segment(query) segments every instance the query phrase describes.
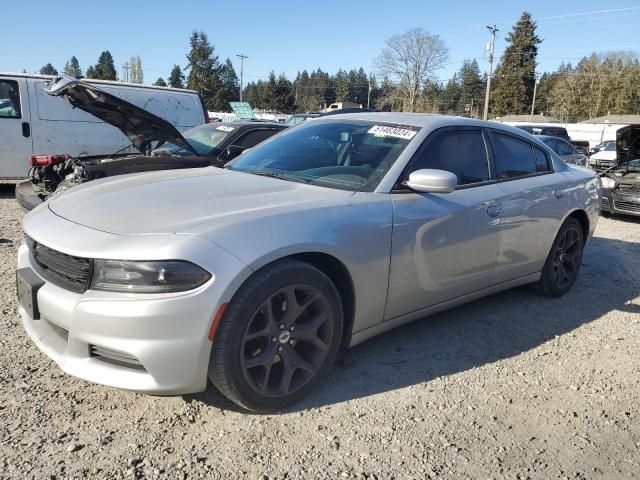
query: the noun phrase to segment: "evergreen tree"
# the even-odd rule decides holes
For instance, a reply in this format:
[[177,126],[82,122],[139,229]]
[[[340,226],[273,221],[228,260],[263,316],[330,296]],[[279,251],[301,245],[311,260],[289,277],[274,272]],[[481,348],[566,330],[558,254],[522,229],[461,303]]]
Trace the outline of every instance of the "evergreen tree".
[[493,98],[493,106],[492,113],[496,115],[513,114],[525,114],[530,111],[535,81],[536,59],[539,45],[542,41],[536,34],[536,24],[529,13],[525,11],[506,38],[509,44],[502,56],[495,73],[495,88],[492,94]]
[[212,108],[215,104],[215,95],[220,86],[220,65],[213,46],[208,41],[207,35],[202,31],[194,31],[190,39],[191,49],[187,57],[189,74],[187,80],[187,88],[197,90],[203,97],[208,108]]
[[465,59],[458,75],[460,91],[456,113],[468,116],[474,116],[479,111],[477,107],[480,105],[483,100],[484,84],[477,61],[475,59],[471,61]]
[[347,73],[340,69],[337,73],[335,77],[335,92],[336,102],[344,102],[349,100],[349,83]]
[[45,75],[58,75],[58,71],[55,69],[51,63],[48,63],[40,69],[40,74]]
[[229,102],[237,100],[239,95],[239,81],[232,63],[228,57],[220,70],[220,86],[215,95],[214,106],[215,111],[231,112],[231,108]]
[[452,114],[457,112],[458,105],[460,100],[461,91],[461,87],[458,78],[458,74],[454,73],[452,77],[447,83],[444,88],[442,99],[442,103],[441,107],[443,112]]
[[87,77],[91,78],[107,80],[116,80],[117,76],[113,58],[110,52],[108,50],[102,52],[100,56],[96,65],[92,68],[90,67],[87,71]]
[[82,71],[80,68],[79,63],[76,57],[72,55],[71,59],[66,62],[63,73],[68,76],[78,79],[82,78]]
[[162,77],[159,77],[153,85],[158,86],[167,87],[167,83],[165,81]]
[[185,78],[183,73],[179,65],[174,65],[170,73],[169,80],[169,86],[176,88],[184,88],[184,82]]

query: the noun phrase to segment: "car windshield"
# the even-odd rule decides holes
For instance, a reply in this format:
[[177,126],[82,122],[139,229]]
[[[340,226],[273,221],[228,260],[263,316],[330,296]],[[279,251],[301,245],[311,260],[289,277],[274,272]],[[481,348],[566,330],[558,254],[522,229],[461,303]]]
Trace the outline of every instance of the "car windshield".
[[612,142],[612,143],[607,144],[604,149],[606,151],[616,151],[616,144]]
[[[238,128],[232,125],[216,124],[204,124],[187,130],[182,134],[186,141],[191,145],[198,155],[206,156],[211,154],[213,150],[217,148],[225,139]],[[165,143],[160,146],[154,152],[155,154],[164,153],[172,153],[180,151],[180,153],[189,154],[179,147],[170,143]]]
[[270,176],[293,181],[352,191],[373,191],[418,131],[418,127],[392,124],[385,124],[355,120],[343,121],[306,122],[294,129],[289,130],[246,152],[226,166],[230,169],[259,175]]

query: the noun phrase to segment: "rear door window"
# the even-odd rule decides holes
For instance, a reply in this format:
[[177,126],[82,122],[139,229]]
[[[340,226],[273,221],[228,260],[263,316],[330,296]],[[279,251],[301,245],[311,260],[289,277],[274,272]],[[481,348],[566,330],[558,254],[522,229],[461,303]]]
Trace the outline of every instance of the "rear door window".
[[19,87],[17,81],[11,80],[0,80],[0,118],[21,118],[21,111]]
[[541,149],[537,147],[533,147],[536,167],[536,172],[545,172],[551,170],[550,165],[549,159],[546,153]]
[[495,132],[492,132],[491,137],[497,179],[507,179],[525,176],[538,173],[532,145],[527,142],[511,136]]
[[456,174],[458,181],[458,185],[468,185],[490,180],[486,148],[481,130],[445,130],[434,134],[420,150],[411,168],[411,172],[422,169],[436,169],[445,170]]

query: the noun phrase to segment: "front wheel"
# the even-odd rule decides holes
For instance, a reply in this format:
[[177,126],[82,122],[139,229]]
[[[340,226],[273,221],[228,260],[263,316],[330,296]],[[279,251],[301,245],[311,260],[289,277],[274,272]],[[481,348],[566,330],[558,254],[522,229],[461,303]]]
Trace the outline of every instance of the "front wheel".
[[342,337],[343,315],[339,293],[333,283],[323,272],[308,264],[293,260],[285,260],[273,264],[257,272],[240,288],[230,303],[215,334],[210,363],[209,376],[216,387],[234,403],[252,411],[271,411],[281,409],[303,398],[326,376],[336,356]]
[[532,286],[539,293],[549,297],[559,297],[565,294],[575,282],[581,263],[585,240],[581,224],[574,217],[569,217],[562,226],[555,239],[543,269],[540,280]]

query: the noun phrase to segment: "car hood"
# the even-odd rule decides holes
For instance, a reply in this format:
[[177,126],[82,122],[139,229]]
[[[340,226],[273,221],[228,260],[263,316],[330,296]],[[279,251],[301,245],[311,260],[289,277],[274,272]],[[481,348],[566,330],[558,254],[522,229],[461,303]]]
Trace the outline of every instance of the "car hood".
[[141,108],[102,90],[91,84],[69,77],[63,76],[55,79],[46,91],[50,95],[63,97],[74,106],[91,114],[103,121],[117,128],[125,134],[131,142],[141,153],[144,153],[153,141],[172,143],[196,154],[193,148],[174,126],[165,120]]
[[614,151],[601,151],[592,155],[590,158],[596,160],[610,160],[612,161],[616,159],[616,152]]
[[49,208],[53,213],[72,222],[97,230],[122,235],[165,233],[194,233],[195,227],[208,222],[213,228],[226,222],[243,221],[251,217],[267,215],[277,209],[283,211],[302,208],[308,204],[352,196],[353,192],[313,186],[212,167],[174,171],[164,171],[120,176],[84,183],[50,199]]

